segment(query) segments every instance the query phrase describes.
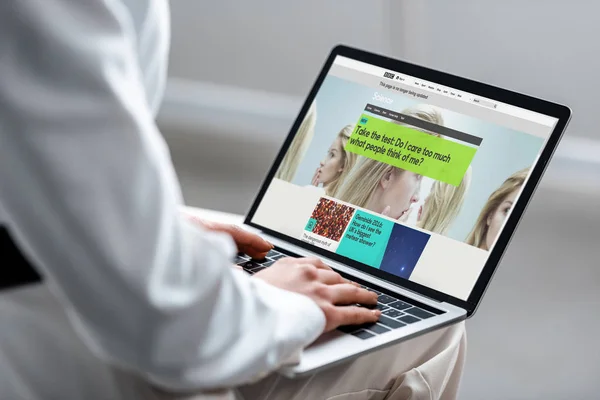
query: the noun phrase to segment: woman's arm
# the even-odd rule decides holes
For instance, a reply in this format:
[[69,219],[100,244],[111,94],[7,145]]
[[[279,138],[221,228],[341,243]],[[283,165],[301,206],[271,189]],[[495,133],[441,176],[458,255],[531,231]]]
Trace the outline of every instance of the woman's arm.
[[324,315],[309,298],[278,289],[256,279],[251,279],[229,267],[235,248],[227,234],[205,232],[180,214],[181,194],[166,146],[155,125],[145,94],[136,52],[136,33],[128,10],[119,0],[3,0],[0,4],[0,198],[6,221],[18,242],[65,303],[87,341],[104,357],[133,369],[164,388],[187,390],[237,385],[269,371],[316,338],[324,327]]

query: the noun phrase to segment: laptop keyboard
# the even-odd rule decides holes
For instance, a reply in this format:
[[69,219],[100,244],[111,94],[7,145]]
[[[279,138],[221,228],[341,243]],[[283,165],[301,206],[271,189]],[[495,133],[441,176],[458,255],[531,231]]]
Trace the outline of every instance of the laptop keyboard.
[[[363,288],[378,294],[378,303],[375,307],[383,311],[377,323],[373,323],[361,325],[351,325],[339,327],[338,330],[352,335],[360,339],[366,340],[381,334],[433,317],[442,311],[435,313],[413,304],[405,299],[400,300],[391,295],[383,293],[373,288],[360,284]],[[260,260],[254,260],[246,255],[240,253],[236,256],[235,263],[240,266],[247,272],[252,275],[270,266],[279,259],[285,257],[295,257],[290,255],[284,254],[274,249],[269,251],[264,259]]]

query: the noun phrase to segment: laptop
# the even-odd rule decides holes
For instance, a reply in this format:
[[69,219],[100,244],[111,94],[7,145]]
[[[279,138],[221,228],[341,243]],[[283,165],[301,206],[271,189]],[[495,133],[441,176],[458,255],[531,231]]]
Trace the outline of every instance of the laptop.
[[337,46],[329,55],[244,221],[276,246],[263,260],[252,260],[240,253],[235,262],[251,274],[273,265],[279,258],[317,256],[345,277],[378,294],[379,322],[360,326],[345,326],[321,336],[304,351],[298,363],[279,370],[285,377],[300,377],[472,317],[549,162],[571,117],[569,107],[346,46]]

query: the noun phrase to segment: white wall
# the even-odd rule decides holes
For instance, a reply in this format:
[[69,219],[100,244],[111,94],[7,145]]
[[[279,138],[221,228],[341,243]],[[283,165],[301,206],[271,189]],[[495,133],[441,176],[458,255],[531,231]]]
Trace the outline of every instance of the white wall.
[[171,71],[173,76],[281,93],[304,96],[308,91],[327,54],[336,44],[343,43],[386,53],[390,50],[389,16],[390,1],[375,1],[347,0],[343,1],[319,0],[286,1],[268,0],[243,1],[237,0],[201,1],[195,0],[172,0],[173,40]]
[[403,40],[393,40],[395,54],[411,61],[508,88],[564,103],[572,107],[574,114],[568,131],[569,136],[586,136],[600,139],[597,119],[600,112],[600,81],[597,76],[600,70],[600,27],[598,16],[600,12],[600,2],[589,0],[507,0],[499,1],[477,0],[421,0],[417,1],[400,1],[393,4],[393,13],[400,15],[407,25],[392,25],[392,36]]

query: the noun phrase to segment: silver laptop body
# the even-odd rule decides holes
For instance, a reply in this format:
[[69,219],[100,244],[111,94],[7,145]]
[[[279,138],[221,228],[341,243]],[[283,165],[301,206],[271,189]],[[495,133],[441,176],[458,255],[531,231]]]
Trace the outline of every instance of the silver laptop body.
[[[517,225],[570,119],[571,111],[564,106],[345,46],[337,46],[330,54],[244,221],[246,228],[257,232],[270,241],[284,254],[320,257],[335,270],[380,294],[381,306],[395,322],[364,327],[349,327],[324,334],[304,351],[298,364],[283,368],[280,372],[287,377],[300,377],[469,318],[476,310]],[[409,200],[411,208],[421,204],[418,213],[402,211],[401,216],[391,215],[393,207],[380,208],[345,197],[341,187],[359,182],[359,168],[388,162],[390,167],[369,197],[370,201],[385,191],[391,175],[412,173],[419,185]],[[354,161],[335,193],[328,191],[328,183],[319,181],[327,172],[324,165],[342,152]],[[449,226],[422,223],[423,213],[445,212],[443,195],[452,201],[458,195],[459,211],[437,220],[452,220]],[[259,265],[244,257],[236,261],[251,273],[270,266],[278,256]],[[427,117],[428,107],[438,110],[445,123]],[[348,123],[350,133],[345,143],[337,138]],[[301,135],[311,136],[303,146],[294,145]],[[300,163],[287,163],[291,156],[300,158]],[[395,311],[391,310],[393,304],[402,305]],[[328,153],[316,162],[326,148]],[[431,198],[436,196],[442,199],[437,203]]]

